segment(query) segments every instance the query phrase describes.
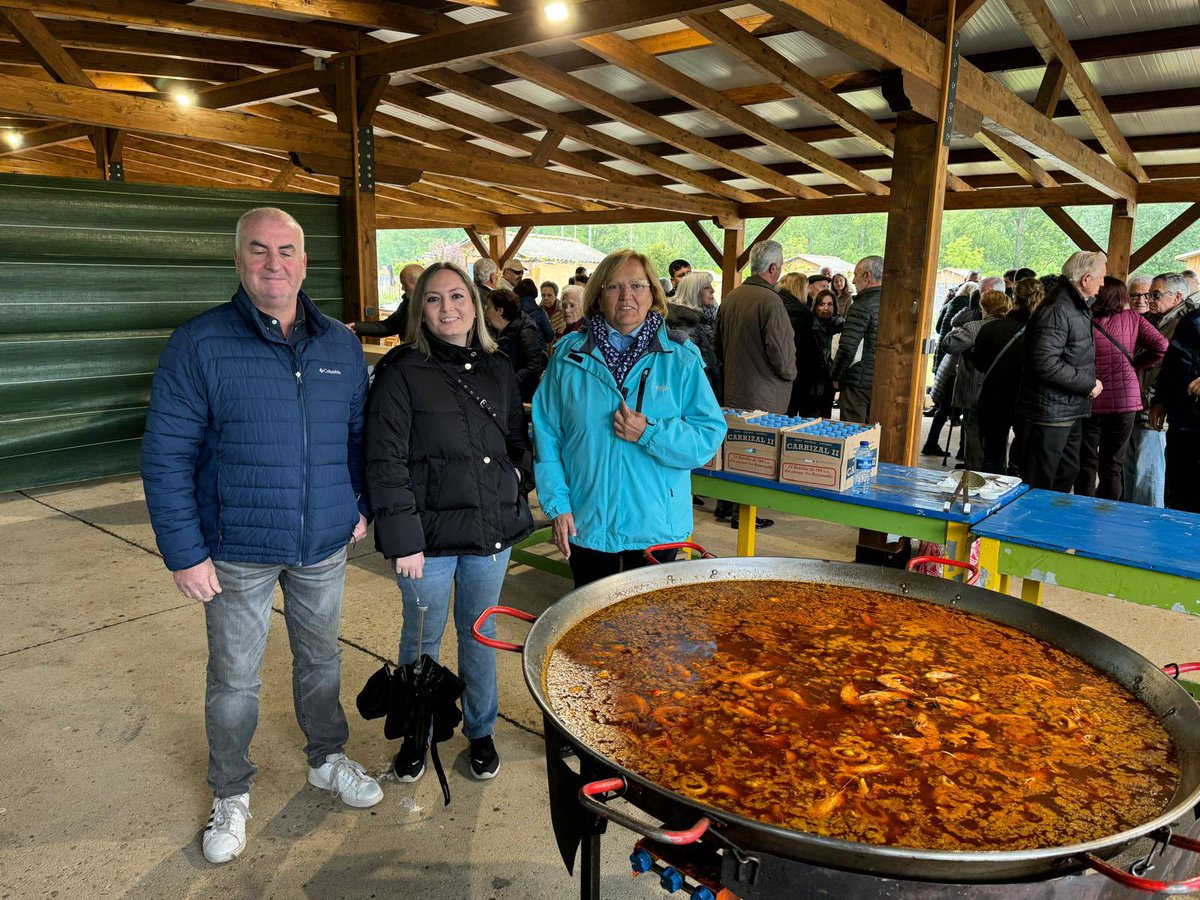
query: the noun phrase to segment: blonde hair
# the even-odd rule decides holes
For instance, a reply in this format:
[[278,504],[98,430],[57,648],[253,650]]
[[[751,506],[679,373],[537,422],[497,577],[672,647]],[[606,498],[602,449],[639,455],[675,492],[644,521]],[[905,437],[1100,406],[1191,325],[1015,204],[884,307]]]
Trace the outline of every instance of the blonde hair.
[[704,288],[709,287],[713,284],[713,274],[706,271],[693,271],[680,280],[676,288],[676,293],[672,299],[677,303],[695,309],[700,309],[699,294]]
[[603,292],[603,287],[613,275],[627,263],[631,261],[638,261],[645,271],[652,295],[651,311],[657,312],[665,318],[667,314],[667,299],[654,267],[648,257],[632,249],[627,248],[614,251],[604,258],[591,275],[584,289],[584,314],[589,318],[597,315],[604,316],[599,302]]
[[808,275],[800,272],[788,272],[782,276],[778,284],[779,290],[785,290],[798,299],[803,301],[806,297],[808,286]]
[[1033,277],[1018,280],[1014,286],[1014,300],[1017,307],[1023,309],[1031,315],[1038,307],[1044,299],[1045,288],[1040,279]]
[[981,294],[980,303],[981,309],[985,317],[1000,315],[1008,312],[1011,307],[1009,299],[1006,293],[1002,291],[990,290]]
[[475,313],[475,320],[468,335],[468,345],[477,339],[482,349],[489,354],[495,352],[497,344],[482,323],[486,322],[483,304],[473,282],[461,268],[450,262],[435,262],[426,268],[419,279],[409,302],[408,316],[405,343],[413,345],[426,357],[430,357],[432,352],[425,326],[424,317],[425,296],[432,276],[441,271],[451,271],[461,279],[471,298]]

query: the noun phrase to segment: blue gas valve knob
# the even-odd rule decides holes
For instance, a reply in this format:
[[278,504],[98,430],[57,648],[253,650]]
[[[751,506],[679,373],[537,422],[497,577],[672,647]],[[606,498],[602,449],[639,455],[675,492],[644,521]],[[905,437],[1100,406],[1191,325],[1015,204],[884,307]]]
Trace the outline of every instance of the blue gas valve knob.
[[634,874],[642,874],[651,870],[653,866],[653,859],[649,853],[644,849],[638,848],[631,853],[629,859]]
[[669,892],[675,892],[681,890],[684,884],[684,878],[680,872],[673,867],[668,867],[661,872],[660,883],[663,888]]
[[715,896],[711,889],[705,886],[701,885],[692,892],[692,900],[715,900]]

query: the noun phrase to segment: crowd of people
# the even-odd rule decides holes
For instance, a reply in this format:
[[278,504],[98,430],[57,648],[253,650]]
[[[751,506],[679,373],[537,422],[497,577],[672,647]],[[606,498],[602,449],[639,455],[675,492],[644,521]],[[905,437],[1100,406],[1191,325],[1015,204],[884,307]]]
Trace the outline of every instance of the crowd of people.
[[1028,267],[981,279],[977,271],[949,295],[939,314],[930,428],[923,453],[948,457],[939,442],[944,425],[961,423],[960,468],[1018,475],[1032,487],[1200,512],[1195,467],[1200,458],[1200,359],[1196,334],[1200,316],[1200,295],[1195,272],[1133,274],[1126,282],[1108,275],[1104,253],[1080,251],[1066,260],[1060,273],[1039,276]]
[[[471,625],[499,597],[512,547],[535,529],[528,497],[534,488],[577,587],[647,564],[646,548],[688,539],[694,528],[690,472],[713,458],[727,432],[721,404],[785,414],[828,415],[837,397],[842,419],[864,423],[870,419],[884,259],[864,256],[848,280],[843,273],[784,274],[781,245],[763,240],[749,250],[750,275],[718,304],[711,275],[676,259],[661,282],[651,260],[634,250],[618,250],[564,287],[528,279],[521,259],[478,261],[470,274],[450,262],[403,269],[404,301],[384,322],[337,323],[322,314],[301,288],[306,272],[303,230],[286,211],[262,207],[237,221],[234,260],[241,284],[233,298],[176,328],[156,370],[142,449],[144,491],[158,545],[180,593],[203,604],[208,638],[205,715],[213,805],[201,843],[206,860],[222,864],[244,852],[255,766],[248,756],[258,717],[259,677],[277,584],[292,648],[295,713],[304,736],[309,783],[360,809],[381,802],[382,788],[344,752],[349,730],[341,704],[338,633],[348,545],[363,537],[372,518],[376,546],[394,574],[401,600],[398,664],[437,654],[453,613],[470,773],[481,780],[497,776],[501,761],[493,739],[498,706],[495,654],[471,638]],[[1192,273],[1131,278],[1131,288],[1106,276],[1103,254],[1080,253],[1048,284],[1025,271],[969,281],[945,307],[941,355],[954,367],[954,387],[941,389],[939,409],[964,421],[967,461],[1002,470],[1011,458],[1023,478],[1036,486],[1155,502],[1198,510],[1195,465],[1200,456],[1200,319]],[[425,774],[425,741],[405,739],[392,764],[397,779],[412,782]],[[404,338],[368,375],[357,336],[383,332]]]

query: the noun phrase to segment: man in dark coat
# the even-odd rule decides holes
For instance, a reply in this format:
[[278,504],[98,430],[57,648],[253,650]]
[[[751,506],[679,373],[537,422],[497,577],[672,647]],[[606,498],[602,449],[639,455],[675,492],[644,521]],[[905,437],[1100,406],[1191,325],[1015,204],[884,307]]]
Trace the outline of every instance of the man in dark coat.
[[1161,430],[1165,420],[1169,425],[1166,448],[1166,505],[1170,508],[1200,513],[1200,309],[1188,314],[1178,323],[1155,385],[1154,404],[1151,409],[1150,422],[1155,429]]
[[1095,373],[1094,337],[1088,300],[1096,295],[1106,273],[1106,255],[1101,252],[1079,251],[1068,258],[1056,288],[1037,309],[1026,328],[1024,342],[1024,369],[1015,413],[1022,419],[1020,474],[1029,486],[1070,493],[1079,470],[1083,420],[1090,414],[1090,402],[1103,388]]
[[346,323],[349,329],[361,337],[381,337],[399,335],[403,338],[407,328],[408,306],[410,296],[423,270],[422,266],[410,264],[402,268],[399,276],[402,288],[402,295],[400,303],[395,311],[385,319],[380,321],[372,321],[366,320]]
[[728,406],[786,414],[796,373],[794,333],[775,286],[782,273],[782,247],[776,241],[762,241],[750,248],[751,275],[741,285],[729,292],[718,309],[714,337],[716,351],[723,361],[725,401]]
[[848,422],[869,423],[878,335],[878,324],[884,259],[880,256],[867,256],[857,263],[853,277],[857,293],[855,302],[847,316],[832,374],[835,387],[841,391],[840,400],[841,419]]
[[300,289],[306,273],[303,232],[296,220],[280,209],[262,208],[247,212],[237,223],[234,259],[241,283],[232,301],[212,308],[181,325],[170,338],[155,374],[142,449],[142,470],[146,501],[158,546],[181,594],[204,605],[208,650],[205,719],[209,748],[208,783],[214,794],[212,813],[201,841],[208,862],[227,863],[245,850],[250,785],[257,770],[247,756],[257,723],[259,679],[277,584],[281,586],[293,656],[294,703],[300,728],[307,738],[308,782],[354,807],[371,807],[383,799],[379,784],[343,754],[349,731],[340,702],[340,649],[337,638],[348,546],[366,533],[362,448],[367,375],[359,341],[343,326],[323,314]]

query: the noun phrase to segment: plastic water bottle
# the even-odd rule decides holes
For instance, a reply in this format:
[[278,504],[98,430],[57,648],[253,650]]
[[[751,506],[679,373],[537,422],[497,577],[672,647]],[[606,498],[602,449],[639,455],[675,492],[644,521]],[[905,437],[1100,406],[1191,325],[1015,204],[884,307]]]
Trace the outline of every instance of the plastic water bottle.
[[868,441],[861,441],[855,455],[855,467],[853,483],[853,493],[857,495],[865,494],[869,492],[873,475],[874,457]]

